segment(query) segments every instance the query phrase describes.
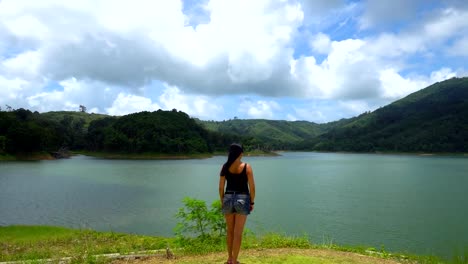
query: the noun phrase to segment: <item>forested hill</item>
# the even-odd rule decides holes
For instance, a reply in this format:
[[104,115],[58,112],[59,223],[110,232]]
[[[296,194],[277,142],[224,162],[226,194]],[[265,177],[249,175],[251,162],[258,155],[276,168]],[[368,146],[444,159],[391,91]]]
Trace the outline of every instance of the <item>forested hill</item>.
[[238,119],[232,119],[234,120],[222,121],[204,121],[198,120],[204,127],[211,131],[224,134],[233,134],[240,135],[247,140],[246,144],[252,148],[266,150],[289,150],[301,148],[301,146],[305,140],[310,140],[325,132],[328,127],[314,123],[305,121],[296,121],[292,122],[288,121],[273,120],[255,119],[246,120]]
[[308,143],[315,150],[338,151],[362,151],[366,152],[383,151],[408,152],[468,152],[468,78],[452,78],[432,85],[371,113],[365,114],[342,126],[338,126]]
[[98,152],[123,153],[152,153],[173,154],[208,153],[217,150],[225,150],[229,143],[233,141],[240,141],[240,137],[219,134],[208,131],[202,127],[185,113],[176,110],[168,111],[142,112],[119,117],[73,112],[51,112],[42,114],[23,109],[19,109],[11,111],[0,111],[0,154],[19,154],[39,152],[55,152],[63,147],[72,150],[84,150]]
[[7,111],[0,111],[0,155],[35,152],[54,152],[61,148],[99,152],[140,153],[206,153],[218,150],[224,151],[231,142],[242,142],[247,151],[258,149],[263,150],[305,150],[373,152],[468,152],[468,78],[454,78],[430,86],[371,113],[365,113],[353,118],[322,124],[303,121],[243,120],[237,119],[221,122],[196,120],[177,110],[167,111],[143,112],[117,117],[76,112],[58,112],[40,113],[22,109]]

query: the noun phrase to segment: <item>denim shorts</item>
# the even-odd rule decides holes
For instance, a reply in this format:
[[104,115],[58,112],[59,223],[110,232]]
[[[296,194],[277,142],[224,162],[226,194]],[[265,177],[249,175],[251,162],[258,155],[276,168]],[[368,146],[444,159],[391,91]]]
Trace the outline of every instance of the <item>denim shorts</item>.
[[227,193],[224,195],[222,209],[223,214],[231,214],[235,213],[237,214],[246,215],[250,214],[250,195],[248,194],[235,194]]

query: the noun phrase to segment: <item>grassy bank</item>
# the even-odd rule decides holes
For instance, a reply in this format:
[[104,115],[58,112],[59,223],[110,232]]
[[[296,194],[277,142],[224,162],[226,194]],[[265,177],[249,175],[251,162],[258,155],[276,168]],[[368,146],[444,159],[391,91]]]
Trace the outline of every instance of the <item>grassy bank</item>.
[[[222,155],[226,155],[226,152],[202,153],[175,154],[161,153],[123,153],[101,152],[79,151],[74,151],[72,155],[83,155],[100,158],[107,159],[135,160],[147,160],[170,159],[202,159],[209,158],[215,156]],[[0,154],[0,161],[23,161],[46,160],[51,160],[55,159],[50,153],[44,152],[39,153],[30,153],[14,155],[8,154]],[[278,156],[280,155],[274,152],[254,151],[244,153],[247,156]]]
[[166,238],[105,232],[98,232],[90,230],[78,230],[59,227],[41,226],[9,226],[7,227],[0,227],[0,261],[6,261],[27,260],[69,257],[76,259],[76,263],[89,262],[82,260],[90,258],[90,256],[109,253],[117,253],[126,254],[132,252],[150,250],[165,249],[168,245],[173,247],[176,239],[170,238]]
[[[121,153],[101,152],[97,152],[79,151],[73,153],[83,155],[96,157],[108,159],[140,159],[144,160],[163,159],[200,159],[209,158],[215,156],[224,156],[228,154],[225,152],[203,153],[194,153],[182,154],[174,153],[176,154],[160,153]],[[244,154],[246,156],[278,156],[280,155],[274,152],[256,151],[251,151]]]
[[50,153],[44,152],[37,152],[33,153],[22,153],[14,155],[10,154],[0,154],[0,161],[27,161],[48,160],[53,160],[54,158]]
[[[95,255],[112,253],[129,254],[137,252],[148,252],[156,250],[162,250],[156,260],[150,259],[143,263],[160,263],[165,260],[169,263],[217,263],[225,258],[225,244],[223,238],[188,239],[182,240],[170,238],[125,234],[110,232],[98,232],[90,230],[78,230],[59,227],[39,226],[9,226],[0,228],[0,261],[7,261],[30,260],[71,257],[71,263],[107,263],[111,261],[105,258],[95,259]],[[313,244],[305,237],[289,237],[277,234],[270,234],[260,237],[246,233],[243,243],[242,258],[249,263],[398,263],[466,263],[467,257],[445,261],[435,257],[428,257],[401,255],[364,247],[347,247],[330,244]],[[166,247],[170,247],[178,258],[178,260],[167,260],[163,258]]]
[[102,152],[79,151],[75,151],[74,154],[77,154],[89,156],[106,159],[131,159],[144,160],[167,159],[200,159],[212,157],[212,153],[186,153],[182,154],[174,153],[176,154],[160,153],[124,153]]

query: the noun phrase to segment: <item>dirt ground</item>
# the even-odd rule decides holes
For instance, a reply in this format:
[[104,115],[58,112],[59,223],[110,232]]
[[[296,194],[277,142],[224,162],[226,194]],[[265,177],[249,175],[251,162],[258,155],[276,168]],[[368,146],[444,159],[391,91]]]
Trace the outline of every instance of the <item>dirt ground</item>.
[[[323,264],[343,263],[358,264],[369,264],[373,263],[392,264],[401,263],[394,260],[362,255],[348,252],[342,252],[334,250],[312,249],[264,249],[260,250],[245,250],[240,252],[239,261],[243,264],[262,264],[267,263],[278,264],[283,263],[300,264],[304,263]],[[175,256],[175,259],[167,259],[165,255],[158,255],[151,257],[145,257],[140,259],[126,260],[119,260],[112,262],[115,264],[122,264],[126,263],[139,264],[154,264],[158,263],[169,264],[175,263],[196,264],[219,263],[225,263],[227,257],[225,252],[213,253],[205,255]]]

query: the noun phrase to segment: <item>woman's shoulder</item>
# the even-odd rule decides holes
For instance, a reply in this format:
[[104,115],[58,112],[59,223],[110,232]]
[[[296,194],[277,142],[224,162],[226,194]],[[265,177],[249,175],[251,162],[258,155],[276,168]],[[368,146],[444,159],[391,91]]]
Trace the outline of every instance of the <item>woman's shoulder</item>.
[[221,176],[226,176],[227,171],[226,164],[224,164],[221,166],[220,175]]
[[252,166],[248,163],[246,163],[245,162],[244,169],[248,174],[253,172]]

